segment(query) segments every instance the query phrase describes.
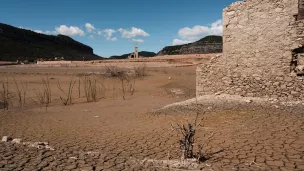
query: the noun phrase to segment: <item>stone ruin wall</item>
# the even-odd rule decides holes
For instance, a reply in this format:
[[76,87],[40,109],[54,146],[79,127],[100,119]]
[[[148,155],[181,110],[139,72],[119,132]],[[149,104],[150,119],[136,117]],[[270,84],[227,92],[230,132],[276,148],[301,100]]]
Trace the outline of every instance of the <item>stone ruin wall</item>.
[[290,65],[292,58],[292,51],[297,48],[303,46],[304,30],[304,24],[303,20],[297,20],[297,16],[299,11],[299,5],[298,0],[245,0],[242,2],[236,2],[223,10],[223,55],[215,57],[205,64],[197,67],[197,96],[208,94],[220,93],[224,93],[249,97],[258,97],[275,98],[281,100],[304,100],[304,77],[300,77],[290,72]]

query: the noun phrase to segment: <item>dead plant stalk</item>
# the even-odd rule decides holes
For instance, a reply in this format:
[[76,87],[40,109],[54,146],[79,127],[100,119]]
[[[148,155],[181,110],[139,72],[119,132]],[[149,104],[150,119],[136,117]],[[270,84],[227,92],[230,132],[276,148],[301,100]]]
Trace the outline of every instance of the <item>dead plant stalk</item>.
[[187,123],[185,124],[176,124],[176,126],[174,126],[171,122],[171,126],[172,130],[174,130],[180,135],[179,146],[181,154],[181,160],[189,159],[193,158],[197,158],[198,160],[199,161],[204,155],[202,151],[203,146],[202,145],[198,145],[198,151],[195,155],[194,150],[195,138],[196,132],[199,126],[203,126],[200,124],[204,121],[205,117],[204,119],[205,112],[203,112],[203,115],[199,122],[200,111],[198,103],[196,98],[196,113],[195,120],[192,122],[187,121]]
[[18,104],[21,110],[25,109],[24,108],[24,106],[26,102],[27,87],[27,83],[24,84],[23,82],[20,83],[21,87],[19,87],[19,83],[17,82],[15,78],[13,78],[14,80],[15,85],[17,90]]
[[105,89],[103,84],[96,79],[96,77],[92,76],[86,76],[84,79],[84,89],[85,95],[87,102],[98,101],[99,99],[104,97],[104,89]]
[[119,80],[120,78],[121,85],[123,96],[123,100],[127,99],[126,98],[127,93],[129,92],[131,96],[132,95],[133,95],[135,91],[135,78],[136,80],[135,76],[131,76],[124,73],[123,73],[119,75]]
[[9,108],[9,103],[10,99],[8,85],[8,78],[6,78],[6,82],[2,82],[2,88],[3,90],[1,91],[1,95],[3,103],[3,108],[4,110],[8,110]]
[[50,84],[48,76],[47,78],[43,78],[42,80],[42,84],[43,86],[42,91],[35,89],[34,90],[36,97],[37,101],[34,101],[40,104],[45,105],[46,111],[49,105],[52,101],[52,96]]
[[60,96],[60,98],[62,102],[65,106],[67,105],[71,105],[72,103],[72,99],[74,84],[75,86],[76,80],[75,82],[73,76],[69,83],[69,85],[68,92],[65,92],[61,86],[60,82],[58,80],[58,82],[57,86],[60,91],[66,96],[64,97]]

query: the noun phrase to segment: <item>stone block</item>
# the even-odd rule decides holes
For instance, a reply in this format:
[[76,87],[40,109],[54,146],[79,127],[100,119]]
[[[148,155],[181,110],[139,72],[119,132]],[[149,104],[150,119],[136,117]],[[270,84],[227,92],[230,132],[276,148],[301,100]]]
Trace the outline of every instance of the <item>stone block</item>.
[[3,136],[1,141],[4,142],[9,142],[13,139],[9,136]]
[[16,144],[20,144],[22,141],[22,139],[18,138],[16,138],[12,140],[12,143]]

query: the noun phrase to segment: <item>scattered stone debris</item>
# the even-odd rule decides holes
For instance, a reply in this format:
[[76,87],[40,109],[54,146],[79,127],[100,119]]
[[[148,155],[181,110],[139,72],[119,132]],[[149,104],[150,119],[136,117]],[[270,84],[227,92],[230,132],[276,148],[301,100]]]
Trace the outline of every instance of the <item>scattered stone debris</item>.
[[252,103],[254,101],[250,99],[246,99],[245,102],[248,103]]
[[70,159],[77,160],[79,158],[75,157],[69,157]]
[[93,151],[89,151],[85,153],[89,155],[95,155],[100,153],[98,152]]
[[170,92],[177,95],[183,95],[184,93],[181,89],[173,88],[169,90],[171,91]]
[[22,141],[22,139],[18,138],[16,138],[12,140],[12,143],[15,144],[20,144]]
[[199,163],[197,159],[193,159],[177,160],[161,160],[149,159],[145,159],[139,162],[140,165],[144,165],[146,164],[151,165],[151,164],[156,168],[158,167],[163,168],[174,169],[172,170],[179,169],[196,170],[200,169],[199,168]]
[[273,104],[273,103],[277,103],[278,101],[278,99],[273,98],[269,98],[268,101]]
[[55,149],[53,147],[49,146],[49,143],[47,142],[33,142],[35,143],[29,142],[27,142],[22,144],[27,145],[30,147],[36,148],[39,149],[45,149],[53,151]]
[[281,105],[288,106],[289,107],[297,105],[302,105],[300,104],[304,105],[303,104],[301,101],[288,101],[286,102],[281,102]]
[[12,140],[12,138],[8,136],[3,136],[2,141],[3,142],[8,142]]
[[3,142],[5,142],[15,144],[21,144],[25,146],[39,149],[44,149],[53,151],[56,150],[52,147],[48,145],[50,144],[47,142],[22,142],[22,139],[18,138],[12,139],[12,138],[8,136],[3,136],[2,141]]
[[218,92],[213,95],[217,95],[215,96],[220,95],[223,94],[221,93],[223,92]]

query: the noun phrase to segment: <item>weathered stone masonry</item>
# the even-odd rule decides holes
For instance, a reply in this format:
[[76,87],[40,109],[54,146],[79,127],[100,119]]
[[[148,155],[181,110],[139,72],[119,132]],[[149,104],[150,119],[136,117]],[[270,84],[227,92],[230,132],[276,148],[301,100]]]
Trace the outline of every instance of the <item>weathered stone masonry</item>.
[[299,49],[303,53],[302,45],[304,45],[304,16],[301,7],[302,0],[246,0],[242,2],[236,2],[223,10],[223,55],[213,58],[207,63],[197,68],[197,96],[208,94],[213,94],[219,92],[236,95],[252,97],[268,97],[277,98],[281,100],[304,100],[304,78],[296,74],[292,65],[295,63],[300,66],[300,62],[293,62],[295,54],[294,53],[295,49]]

